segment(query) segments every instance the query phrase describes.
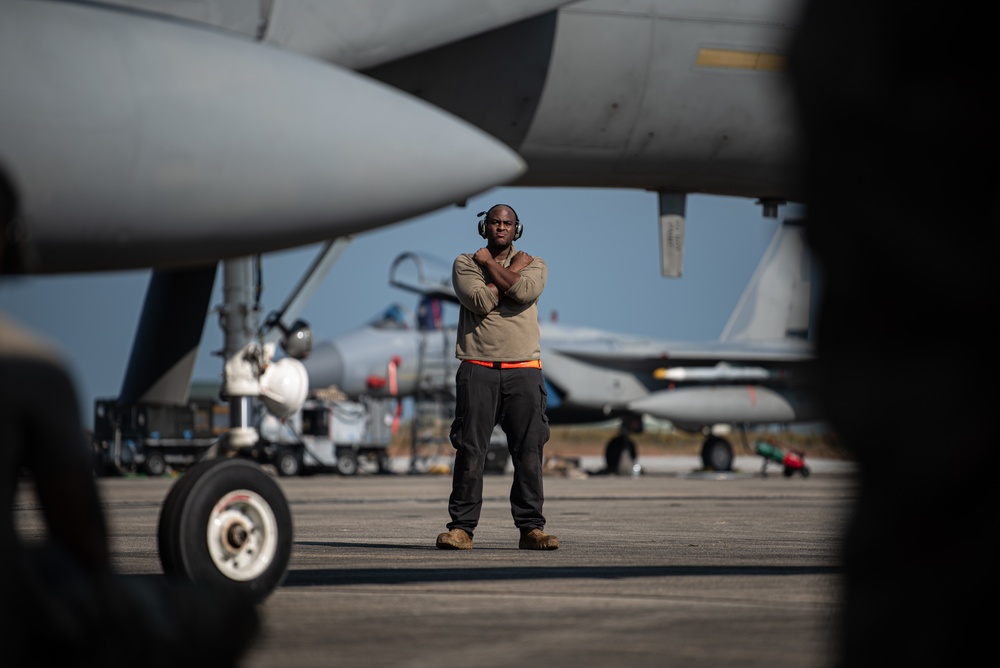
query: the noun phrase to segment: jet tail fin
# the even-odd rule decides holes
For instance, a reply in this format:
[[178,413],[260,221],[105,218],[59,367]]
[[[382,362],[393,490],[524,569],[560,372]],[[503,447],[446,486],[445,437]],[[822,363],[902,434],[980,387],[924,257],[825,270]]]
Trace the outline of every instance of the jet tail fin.
[[777,230],[723,330],[719,340],[726,342],[809,338],[811,281],[812,263],[805,243],[803,226],[799,220],[787,218]]
[[451,265],[438,258],[426,254],[414,252],[403,252],[394,260],[390,269],[390,285],[405,290],[419,294],[427,298],[439,298],[455,304],[459,304],[451,279]]

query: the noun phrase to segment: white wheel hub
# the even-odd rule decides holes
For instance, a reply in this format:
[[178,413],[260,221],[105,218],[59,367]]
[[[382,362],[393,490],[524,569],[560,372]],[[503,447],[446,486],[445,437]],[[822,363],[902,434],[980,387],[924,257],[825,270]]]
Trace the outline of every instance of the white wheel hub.
[[215,505],[209,517],[206,535],[209,553],[214,564],[223,575],[235,581],[250,581],[264,573],[274,558],[278,543],[278,531],[276,518],[269,504],[259,495],[252,491],[241,489],[229,492]]

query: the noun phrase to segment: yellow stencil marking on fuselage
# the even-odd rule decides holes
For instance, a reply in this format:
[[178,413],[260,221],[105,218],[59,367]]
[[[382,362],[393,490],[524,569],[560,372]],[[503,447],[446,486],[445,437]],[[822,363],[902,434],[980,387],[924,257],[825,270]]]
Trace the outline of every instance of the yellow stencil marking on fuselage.
[[748,51],[714,48],[700,48],[695,65],[703,67],[756,70],[767,71],[783,71],[785,67],[785,56],[779,54],[754,51]]

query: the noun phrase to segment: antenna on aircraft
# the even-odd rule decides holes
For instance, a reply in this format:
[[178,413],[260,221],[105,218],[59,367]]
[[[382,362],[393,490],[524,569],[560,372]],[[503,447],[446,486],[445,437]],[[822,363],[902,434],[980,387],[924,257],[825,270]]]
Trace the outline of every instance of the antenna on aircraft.
[[755,204],[761,205],[763,209],[762,213],[765,218],[776,218],[778,214],[778,207],[788,203],[784,200],[769,198],[761,198],[756,200]]

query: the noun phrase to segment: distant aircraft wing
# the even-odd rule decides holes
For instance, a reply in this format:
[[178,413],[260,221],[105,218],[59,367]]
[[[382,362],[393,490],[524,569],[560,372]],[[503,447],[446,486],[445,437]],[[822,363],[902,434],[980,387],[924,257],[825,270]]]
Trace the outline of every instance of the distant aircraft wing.
[[637,337],[589,328],[573,328],[541,323],[543,349],[551,350],[586,363],[632,371],[661,368],[664,364],[713,365],[722,362],[756,363],[797,362],[811,358],[814,354],[811,342],[786,339],[736,342],[706,341],[697,342],[661,340]]
[[654,369],[666,365],[711,365],[728,362],[743,363],[755,363],[800,362],[811,358],[814,354],[811,345],[806,342],[775,341],[772,345],[759,342],[743,345],[703,342],[696,345],[688,342],[665,343],[661,345],[651,343],[641,345],[645,349],[617,350],[587,350],[579,347],[545,346],[566,356],[592,364],[632,370],[647,368]]

